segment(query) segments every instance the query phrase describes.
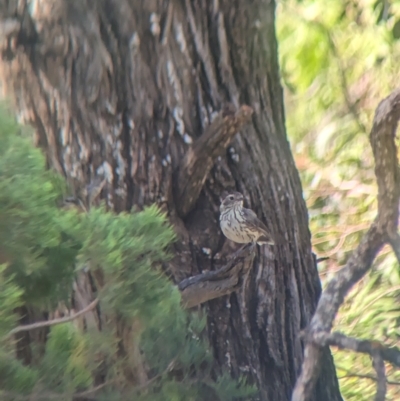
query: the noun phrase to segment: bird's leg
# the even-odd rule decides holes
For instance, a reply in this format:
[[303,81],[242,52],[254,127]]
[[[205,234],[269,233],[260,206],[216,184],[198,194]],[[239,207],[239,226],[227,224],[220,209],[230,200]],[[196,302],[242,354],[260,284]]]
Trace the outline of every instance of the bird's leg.
[[251,247],[251,243],[248,243],[246,244],[241,247],[236,251],[235,251],[231,257],[232,258],[234,258],[238,256],[243,252],[250,248]]

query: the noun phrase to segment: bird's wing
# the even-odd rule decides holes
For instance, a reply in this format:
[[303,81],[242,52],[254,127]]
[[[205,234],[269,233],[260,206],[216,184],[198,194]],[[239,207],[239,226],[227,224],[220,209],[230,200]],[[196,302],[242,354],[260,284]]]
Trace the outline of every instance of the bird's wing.
[[250,209],[243,208],[243,214],[245,218],[249,225],[262,230],[267,240],[273,241],[268,229],[265,225],[257,216],[255,212]]
[[246,220],[249,224],[256,227],[266,231],[267,233],[268,231],[268,230],[266,226],[264,224],[257,216],[255,212],[250,209],[243,208],[243,213]]

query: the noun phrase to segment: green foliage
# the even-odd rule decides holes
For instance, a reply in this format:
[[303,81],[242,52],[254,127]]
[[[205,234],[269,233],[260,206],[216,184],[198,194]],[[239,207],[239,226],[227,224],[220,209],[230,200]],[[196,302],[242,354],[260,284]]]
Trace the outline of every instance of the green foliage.
[[[374,175],[374,164],[368,136],[376,106],[399,82],[400,43],[399,39],[400,3],[380,0],[335,0],[328,3],[321,0],[282,0],[278,12],[278,35],[282,71],[285,87],[287,128],[296,162],[300,172],[309,212],[314,252],[321,257],[326,256],[331,258],[319,266],[321,278],[324,283],[343,265],[376,215],[376,183]],[[340,311],[334,328],[350,335],[383,341],[389,345],[400,345],[399,270],[396,260],[387,247],[375,262],[373,270],[350,294]],[[375,376],[369,358],[347,352],[335,351],[334,355],[343,396],[348,401],[371,400],[375,391],[375,381],[361,376]],[[389,385],[387,400],[397,400],[400,395],[399,386]],[[398,373],[389,369],[389,380],[399,381]]]
[[[228,374],[223,374],[215,382],[210,379],[212,366],[212,356],[208,349],[207,342],[201,338],[206,322],[206,318],[199,315],[190,315],[185,312],[177,310],[175,315],[164,315],[159,324],[148,328],[142,337],[142,346],[148,360],[155,369],[155,374],[160,377],[160,382],[152,384],[145,393],[138,397],[138,401],[172,400],[181,401],[188,400],[206,401],[210,399],[227,401],[244,399],[257,393],[257,388],[248,385],[243,378],[236,382]],[[177,380],[169,373],[172,366],[176,372],[184,377],[184,380]],[[200,378],[195,372],[202,372]],[[162,393],[157,389],[162,385]]]
[[[141,400],[230,400],[243,398],[255,391],[242,380],[236,382],[225,374],[214,382],[212,378],[212,360],[208,345],[204,338],[205,318],[182,309],[179,291],[160,269],[170,256],[168,249],[176,237],[166,218],[155,206],[146,207],[142,212],[114,214],[101,207],[83,213],[76,210],[67,210],[58,206],[66,192],[62,179],[46,169],[44,156],[32,145],[29,137],[0,110],[0,246],[0,305],[0,399],[16,399],[21,395],[34,392],[36,399],[72,400],[74,394],[91,391],[100,378],[108,383],[95,396],[108,401]],[[30,343],[26,345],[26,339],[20,342],[21,352],[29,354],[29,364],[25,365],[15,357],[15,345],[8,333],[16,326],[22,314],[37,311],[30,316],[40,316],[45,311],[54,311],[60,303],[68,304],[75,277],[89,271],[96,285],[102,319],[101,331],[91,323],[82,331],[80,319],[50,327],[44,342],[36,341],[46,333],[30,337]],[[127,379],[126,371],[135,372],[141,368],[150,380],[138,387]],[[119,333],[120,326],[132,327],[132,332]],[[124,356],[121,352],[121,340],[124,336]],[[21,312],[20,306],[27,307]]]
[[[103,208],[93,209],[73,228],[75,236],[82,244],[78,259],[82,267],[89,261],[91,266],[100,266],[104,273],[106,285],[103,290],[101,296],[106,307],[116,310],[125,317],[134,317],[158,319],[158,315],[170,314],[173,308],[179,307],[180,298],[178,292],[172,288],[169,280],[163,279],[163,275],[156,266],[167,260],[166,246],[175,238],[172,229],[166,225],[166,220],[156,207],[152,206],[139,213],[128,214],[124,213],[117,215],[106,213]],[[167,298],[171,299],[171,304],[164,302]]]
[[217,382],[209,381],[205,381],[191,380],[189,387],[185,382],[174,380],[166,380],[162,382],[163,392],[155,391],[154,385],[149,391],[138,398],[132,398],[142,401],[162,401],[166,400],[170,401],[205,400],[215,400],[234,401],[242,399],[247,399],[257,393],[255,386],[249,386],[242,379],[235,383],[229,375],[224,375],[219,378]]
[[17,392],[21,394],[29,394],[33,389],[38,380],[38,372],[28,367],[23,365],[21,361],[15,359],[11,352],[7,352],[0,348],[0,395],[2,395],[1,390]]
[[211,383],[211,385],[215,390],[218,393],[222,392],[223,396],[222,399],[227,401],[240,399],[241,398],[246,398],[254,394],[257,390],[255,386],[248,386],[242,378],[238,383],[234,383],[228,375],[224,374],[218,378],[217,383]]
[[4,273],[6,269],[6,265],[0,265],[0,336],[6,335],[12,328],[16,323],[17,317],[14,313],[14,309],[22,304],[21,300],[23,292],[18,286],[14,284],[12,276],[7,277]]
[[3,108],[0,115],[0,188],[0,257],[8,262],[8,271],[12,271],[15,283],[23,289],[23,296],[25,301],[40,304],[62,294],[66,297],[66,290],[73,273],[73,261],[77,252],[65,242],[57,220],[59,213],[55,203],[62,197],[64,188],[60,178],[49,171],[45,170],[45,160],[39,150],[34,148],[30,140],[19,132],[18,127],[7,117]]
[[92,378],[90,370],[88,368],[88,361],[90,357],[87,352],[87,342],[89,339],[84,337],[73,325],[66,323],[52,328],[46,345],[46,353],[41,363],[40,368],[43,380],[45,381],[49,388],[62,392],[74,390],[89,387],[92,383]]
[[[206,343],[201,338],[201,334],[205,328],[206,320],[198,315],[194,314],[189,317],[187,313],[176,307],[174,313],[160,315],[158,323],[148,327],[145,331],[142,337],[142,345],[148,360],[157,372],[160,373],[166,370],[171,362],[178,362],[181,367],[189,371],[191,366],[198,367],[203,363],[210,363],[211,356],[207,351]],[[183,339],[190,343],[190,347],[182,347]]]

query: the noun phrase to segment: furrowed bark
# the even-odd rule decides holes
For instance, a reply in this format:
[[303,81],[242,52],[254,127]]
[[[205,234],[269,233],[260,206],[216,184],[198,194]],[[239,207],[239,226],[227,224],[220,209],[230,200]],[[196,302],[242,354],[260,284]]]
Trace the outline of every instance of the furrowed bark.
[[234,105],[227,105],[216,117],[214,121],[208,126],[203,134],[197,139],[180,164],[176,176],[176,202],[179,207],[178,211],[180,215],[185,216],[192,208],[197,200],[199,195],[211,169],[216,159],[224,154],[233,137],[250,118],[254,111],[248,106],[242,106],[236,113]]

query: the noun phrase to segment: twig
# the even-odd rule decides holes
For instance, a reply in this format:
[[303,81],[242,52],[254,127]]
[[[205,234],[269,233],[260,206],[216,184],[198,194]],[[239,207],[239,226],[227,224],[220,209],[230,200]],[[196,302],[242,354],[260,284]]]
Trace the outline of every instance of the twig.
[[385,401],[386,391],[387,389],[386,382],[385,367],[383,359],[379,350],[375,350],[372,355],[373,361],[373,366],[376,372],[377,376],[377,389],[375,397],[375,401]]
[[250,248],[252,244],[248,244],[241,248],[236,252],[232,256],[230,261],[226,264],[217,270],[205,272],[198,275],[187,278],[181,281],[178,285],[178,288],[181,292],[191,285],[193,285],[202,282],[216,280],[220,278],[225,276],[235,265],[241,261],[240,257],[246,250]]
[[380,103],[375,112],[374,121],[370,136],[370,140],[375,160],[375,171],[378,187],[378,215],[359,245],[349,258],[345,266],[329,283],[321,295],[316,311],[307,330],[306,343],[301,373],[297,380],[292,397],[292,401],[306,401],[310,399],[319,373],[322,353],[322,346],[315,341],[320,332],[330,332],[337,312],[347,293],[355,283],[361,279],[370,268],[375,258],[385,243],[394,238],[397,231],[399,213],[398,209],[400,194],[400,178],[395,140],[395,135],[400,114],[400,89],[398,89]]
[[105,387],[115,382],[115,380],[109,380],[97,386],[92,388],[73,395],[73,399],[92,399],[92,395],[100,390]]
[[400,265],[400,237],[398,233],[396,232],[395,232],[389,240],[389,242],[396,256],[398,262]]
[[[345,374],[341,376],[338,376],[338,379],[355,378],[374,380],[376,383],[377,379],[375,376],[368,374],[360,374],[338,367],[337,366],[337,370],[345,372]],[[393,381],[389,380],[386,380],[387,385],[400,386],[400,382]]]
[[149,386],[158,379],[160,378],[167,373],[172,371],[175,367],[176,362],[178,358],[178,356],[176,356],[168,365],[166,369],[148,380],[147,382],[135,387],[134,391],[141,391]]
[[211,300],[228,294],[240,287],[241,279],[241,272],[246,270],[252,263],[254,256],[253,246],[245,246],[239,250],[229,262],[218,270],[197,275],[184,280],[177,285],[181,293],[182,303],[185,308],[191,308]]
[[384,360],[389,362],[396,366],[400,367],[400,350],[396,347],[386,347],[377,341],[365,340],[361,340],[343,335],[345,334],[337,332],[332,333],[320,332],[313,335],[313,341],[323,348],[325,345],[336,346],[340,349],[348,349],[356,352],[369,354],[373,360],[373,366],[376,372],[377,390],[375,398],[375,401],[384,401],[386,393],[386,380]]
[[253,112],[251,107],[244,105],[237,110],[233,105],[228,104],[216,117],[210,125],[206,128],[204,133],[197,139],[180,164],[175,175],[175,193],[176,203],[179,208],[178,212],[181,216],[185,216],[192,208],[197,200],[208,174],[212,167],[217,157],[222,156],[234,136],[250,118]]
[[[1,391],[0,389],[0,396],[6,397],[8,399],[15,401],[26,401],[43,400],[47,400],[51,401],[59,399],[62,395],[64,396],[67,394],[62,394],[55,392],[49,392],[45,391],[41,393],[30,394],[28,395],[19,394],[15,392]],[[93,394],[114,382],[116,380],[110,380],[95,387],[81,392],[80,393],[70,394],[73,400],[85,399],[89,399],[94,400]]]
[[369,354],[372,358],[377,351],[381,354],[382,359],[400,368],[400,349],[396,347],[387,347],[381,344],[380,342],[371,340],[363,340],[347,336],[339,332],[334,332],[330,333],[326,332],[319,332],[314,334],[312,341],[316,344],[322,347],[328,346],[335,346],[341,349],[346,349],[361,353]]
[[72,315],[61,318],[46,321],[38,322],[26,325],[22,325],[15,328],[10,331],[6,336],[6,339],[17,333],[25,331],[29,331],[35,329],[52,326],[64,323],[69,322],[83,315],[92,310],[96,307],[99,302],[99,298],[97,298],[83,309],[76,313]]

